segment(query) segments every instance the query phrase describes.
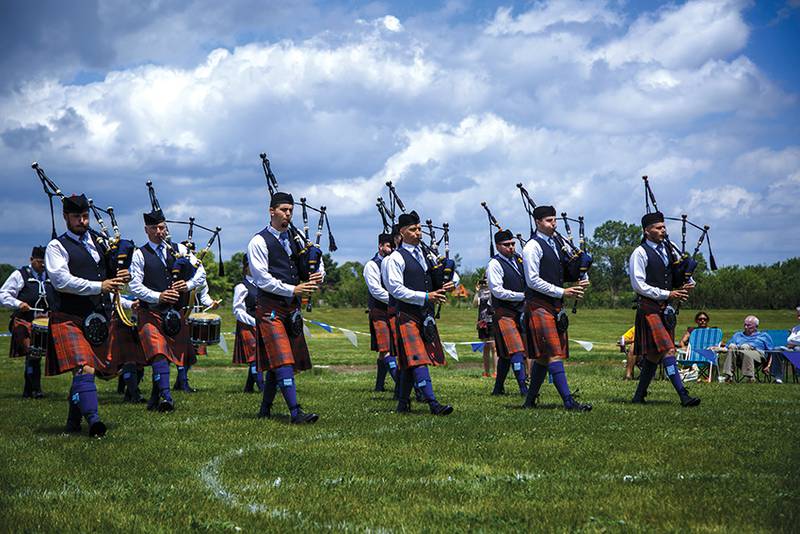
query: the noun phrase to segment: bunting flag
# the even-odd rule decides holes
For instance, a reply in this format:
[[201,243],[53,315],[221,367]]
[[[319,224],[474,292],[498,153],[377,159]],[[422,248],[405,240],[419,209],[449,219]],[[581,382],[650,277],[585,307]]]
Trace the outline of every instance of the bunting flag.
[[587,351],[592,351],[593,347],[593,343],[591,342],[574,339],[570,340],[580,345],[581,347]]
[[304,336],[309,339],[313,339],[313,335],[312,335],[310,330],[306,324],[303,324],[303,328]]
[[358,342],[357,337],[355,332],[347,329],[342,328],[338,328],[343,334],[351,343],[354,347],[358,347]]
[[446,353],[452,358],[456,361],[460,361],[459,360],[456,348],[456,343],[452,342],[443,342],[443,348]]
[[472,352],[477,352],[482,351],[486,343],[482,342],[472,342],[471,345]]
[[229,353],[227,344],[225,340],[225,337],[221,335],[220,337],[220,341],[219,343],[220,347],[226,355]]
[[320,327],[327,331],[328,333],[332,333],[333,328],[329,325],[328,324],[317,321],[304,319],[304,320]]

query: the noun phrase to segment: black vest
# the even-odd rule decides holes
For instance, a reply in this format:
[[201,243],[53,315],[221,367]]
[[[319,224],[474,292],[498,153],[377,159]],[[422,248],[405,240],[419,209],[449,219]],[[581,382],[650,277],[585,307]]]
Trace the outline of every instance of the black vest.
[[[16,299],[26,303],[31,307],[35,306],[40,297],[39,290],[40,288],[37,276],[30,266],[24,266],[17,270],[25,283],[16,296]],[[43,271],[46,302],[39,302],[40,306],[46,310],[54,300],[54,290],[51,283],[48,278],[46,271]],[[13,316],[29,322],[33,320],[36,312],[30,311],[22,313],[18,310],[13,313]]]
[[[640,245],[645,251],[647,256],[646,275],[646,283],[651,286],[671,291],[673,287],[673,283],[672,270],[670,266],[665,266],[662,257],[651,247],[644,242]],[[664,241],[665,250],[668,244]]]
[[[102,248],[94,236],[90,236],[101,258],[99,263],[94,260],[83,244],[70,237],[65,233],[58,237],[58,240],[68,253],[68,267],[71,274],[76,277],[96,282],[101,282],[107,278],[107,269],[102,257]],[[86,296],[82,296],[55,290],[54,299],[52,306],[53,310],[81,317],[85,317],[96,311],[109,313],[111,306],[111,301],[107,294],[102,294]]]
[[[369,310],[376,309],[383,310],[383,311],[387,310],[388,306],[386,303],[384,303],[377,299],[368,291],[368,306]],[[380,273],[381,262],[382,264],[383,257],[376,253],[374,257],[369,260],[376,263]],[[382,276],[380,276],[381,286],[385,289],[383,281]]]
[[[425,261],[427,267],[424,271],[418,260],[402,246],[397,249],[405,261],[405,267],[403,273],[403,285],[408,288],[415,291],[429,292],[433,291],[433,284],[430,272],[431,266],[426,258]],[[398,310],[421,318],[428,312],[432,311],[432,306],[430,302],[423,306],[418,306],[399,300],[395,300],[396,305]]]
[[[267,248],[269,261],[268,272],[274,277],[282,282],[292,285],[296,285],[300,283],[299,272],[297,262],[297,256],[298,252],[296,243],[290,239],[289,241],[292,252],[291,256],[287,255],[286,251],[278,239],[269,231],[269,227],[265,227],[259,234],[265,241]],[[270,294],[258,287],[259,294],[267,295],[284,300],[294,300],[294,298]]]
[[[526,285],[523,273],[523,266],[521,256],[515,253],[511,259],[519,269],[519,272],[512,267],[507,259],[500,254],[496,254],[494,257],[499,263],[503,270],[503,287],[508,290],[521,293],[526,292]],[[524,304],[523,302],[506,301],[499,299],[493,295],[492,299],[495,306],[505,308],[517,312],[521,311]]]
[[[564,283],[564,270],[561,258],[561,252],[557,255],[547,241],[536,232],[533,237],[539,244],[543,253],[539,267],[539,277],[543,280],[559,287],[563,287]],[[525,294],[528,299],[535,297],[539,298],[556,305],[561,304],[561,299],[556,298],[537,292],[530,288],[526,285]]]
[[[140,248],[144,261],[143,278],[142,282],[144,286],[153,291],[162,292],[171,287],[172,283],[172,275],[171,270],[175,260],[173,256],[166,249],[164,250],[166,266],[161,260],[155,250],[148,243]],[[177,304],[173,305],[177,309],[185,306],[188,299],[188,294],[182,293]],[[165,308],[158,303],[150,304],[140,300],[140,306],[144,309],[148,309]]]
[[256,304],[258,293],[258,288],[250,281],[245,278],[241,281],[247,290],[247,294],[244,301],[246,310],[248,314],[254,317],[256,316]]

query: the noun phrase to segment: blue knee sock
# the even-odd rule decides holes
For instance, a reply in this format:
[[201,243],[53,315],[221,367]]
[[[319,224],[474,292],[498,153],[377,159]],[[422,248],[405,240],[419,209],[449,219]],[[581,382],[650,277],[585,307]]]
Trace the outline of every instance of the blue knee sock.
[[185,389],[187,382],[187,368],[184,366],[176,366],[177,370],[176,387],[179,389]]
[[633,399],[635,401],[642,401],[646,395],[649,385],[654,377],[658,367],[658,364],[652,362],[646,358],[643,358],[638,385]]
[[553,382],[557,390],[565,404],[568,402],[571,397],[571,393],[567,383],[567,381],[563,363],[561,360],[557,360],[548,364],[548,369],[553,380]]
[[155,387],[158,389],[160,397],[171,402],[173,401],[170,390],[170,363],[165,359],[161,359],[152,363],[153,382]]
[[294,378],[294,370],[292,365],[285,365],[274,370],[278,386],[290,411],[292,417],[296,416],[298,412],[296,393],[296,388]]
[[511,360],[504,358],[498,358],[497,366],[496,371],[496,378],[493,393],[500,394],[504,389],[504,384],[507,377],[508,372],[511,366]]
[[90,425],[100,421],[98,413],[98,400],[94,374],[81,374],[73,376],[72,387],[72,402],[78,406],[82,415]]
[[423,365],[424,366],[413,367],[413,378],[415,387],[421,392],[426,402],[432,404],[436,403],[436,400],[428,367]]
[[535,361],[533,362],[531,380],[526,399],[526,403],[532,403],[537,396],[544,381],[547,376],[548,369],[549,368]]
[[687,392],[683,384],[676,361],[675,356],[666,356],[662,361],[666,372],[673,386],[680,397],[686,396]]
[[258,390],[263,392],[264,388],[264,378],[262,373],[257,370],[257,364],[253,363],[250,368],[250,373],[254,376],[255,380]]
[[527,378],[524,360],[524,355],[521,351],[512,355],[510,361],[510,365],[517,380],[520,392],[523,396],[527,394],[526,378]]
[[261,412],[263,413],[271,407],[277,390],[277,379],[274,371],[270,370],[265,373],[265,377],[263,389]]
[[397,383],[398,379],[398,368],[396,358],[390,354],[387,354],[384,358],[390,375],[393,380]]

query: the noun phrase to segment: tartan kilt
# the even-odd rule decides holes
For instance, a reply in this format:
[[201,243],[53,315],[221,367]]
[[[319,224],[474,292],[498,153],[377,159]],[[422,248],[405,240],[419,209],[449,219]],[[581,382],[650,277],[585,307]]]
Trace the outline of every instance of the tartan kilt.
[[427,342],[423,340],[421,332],[422,325],[420,320],[404,312],[398,312],[396,321],[397,325],[396,335],[399,350],[398,355],[401,369],[406,369],[424,365],[431,365],[436,366],[445,365],[445,357],[437,329],[434,340]]
[[9,357],[13,358],[18,357],[24,357],[28,355],[30,351],[30,347],[32,327],[32,323],[15,317],[11,324],[11,337],[9,351]]
[[115,313],[112,318],[109,330],[109,353],[107,358],[109,362],[115,362],[118,368],[125,364],[135,364],[140,368],[146,366],[146,359],[139,338],[138,332],[136,326],[130,327],[124,324]]
[[377,352],[384,352],[388,353],[392,352],[392,344],[389,318],[387,311],[375,308],[369,311],[371,346],[371,350]]
[[526,301],[528,320],[527,340],[533,354],[534,359],[553,357],[565,359],[569,358],[568,339],[568,332],[558,333],[556,326],[556,316],[562,309],[562,305],[555,305],[538,297]]
[[284,322],[294,311],[299,309],[298,305],[294,303],[287,305],[282,301],[263,295],[258,296],[256,310],[256,337],[257,341],[256,360],[258,371],[265,371],[292,364],[296,372],[311,369],[312,365],[306,341],[303,332],[293,338],[287,333]]
[[54,311],[50,313],[48,348],[45,365],[45,376],[53,376],[70,371],[84,365],[93,367],[98,375],[110,375],[117,371],[108,360],[109,340],[98,346],[92,346],[85,337],[82,330],[83,318],[69,314]]
[[399,349],[397,341],[397,311],[396,307],[387,307],[387,313],[389,326],[390,340],[390,344],[391,354],[397,356],[399,355]]
[[527,354],[526,340],[521,332],[519,321],[519,314],[511,310],[499,306],[495,308],[494,322],[495,327],[493,331],[497,355],[500,358],[510,358],[512,354],[520,352]]
[[162,355],[177,366],[182,366],[193,354],[193,348],[190,341],[190,330],[184,316],[181,329],[175,338],[167,336],[163,331],[161,314],[155,310],[141,309],[137,311],[138,335],[148,365]]
[[669,301],[656,301],[648,298],[640,297],[635,319],[635,332],[633,352],[638,356],[658,356],[675,349],[674,340],[674,332],[667,329],[663,322],[662,313]]
[[256,359],[257,346],[256,331],[256,327],[237,321],[234,346],[233,357],[232,362],[236,364],[248,364],[253,363]]

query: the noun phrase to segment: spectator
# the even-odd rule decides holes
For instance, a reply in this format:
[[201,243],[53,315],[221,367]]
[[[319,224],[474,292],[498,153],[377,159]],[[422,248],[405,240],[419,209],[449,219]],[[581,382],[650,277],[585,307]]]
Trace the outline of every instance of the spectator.
[[[770,373],[777,384],[782,384],[784,376],[783,359],[780,353],[773,353],[771,356],[770,367]],[[786,348],[793,351],[800,351],[800,323],[791,329],[787,342]],[[800,322],[800,305],[796,309],[798,322]],[[781,346],[775,349],[781,350]]]
[[697,328],[709,328],[709,317],[707,313],[703,311],[699,311],[694,317],[695,327],[688,327],[686,332],[681,339],[679,344],[681,348],[687,348],[691,332]]
[[731,382],[733,378],[733,364],[741,365],[742,375],[747,382],[755,382],[755,370],[754,361],[763,361],[766,351],[773,348],[770,336],[758,331],[759,320],[755,315],[749,315],[744,320],[743,331],[737,331],[730,339],[728,343],[728,354],[723,369],[724,376],[720,376],[720,381]]
[[626,356],[625,374],[622,380],[633,380],[634,378],[633,374],[637,359],[633,352],[633,343],[635,335],[635,327],[631,327],[623,335],[618,343],[621,352],[623,352]]
[[483,377],[495,376],[496,356],[493,332],[493,310],[491,301],[492,297],[486,278],[482,277],[479,281],[475,289],[474,305],[478,306],[477,330],[479,338],[484,343],[483,348]]
[[[788,338],[787,343],[788,348],[795,351],[800,350],[800,324],[793,327]],[[796,309],[798,322],[800,322],[800,305]]]

